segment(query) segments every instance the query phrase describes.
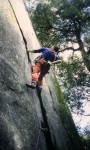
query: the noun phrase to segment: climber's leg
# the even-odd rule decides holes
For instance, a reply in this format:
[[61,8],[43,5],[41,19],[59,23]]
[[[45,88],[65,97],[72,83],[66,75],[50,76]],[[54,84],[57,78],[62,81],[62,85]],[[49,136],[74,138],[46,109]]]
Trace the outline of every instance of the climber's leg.
[[32,77],[32,81],[30,85],[28,85],[28,87],[35,88],[38,80],[38,75],[41,69],[41,67],[40,63],[38,63],[34,66],[36,67],[33,67]]
[[37,83],[38,86],[42,86],[43,84],[43,78],[48,72],[50,68],[45,64],[44,64],[40,66],[42,67],[41,68],[40,72]]

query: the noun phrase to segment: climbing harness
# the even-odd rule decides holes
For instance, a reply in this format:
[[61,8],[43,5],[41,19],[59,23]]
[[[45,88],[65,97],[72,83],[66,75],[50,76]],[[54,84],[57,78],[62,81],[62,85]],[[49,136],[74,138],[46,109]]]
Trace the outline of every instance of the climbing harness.
[[35,64],[39,61],[41,56],[39,56],[35,58],[34,62]]

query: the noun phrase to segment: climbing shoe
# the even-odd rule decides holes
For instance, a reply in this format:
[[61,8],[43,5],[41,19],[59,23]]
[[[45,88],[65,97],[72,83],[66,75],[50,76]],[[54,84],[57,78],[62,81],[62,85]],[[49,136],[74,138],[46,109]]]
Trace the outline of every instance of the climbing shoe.
[[36,88],[36,81],[32,81],[31,84],[26,84],[26,86],[31,88],[34,89]]

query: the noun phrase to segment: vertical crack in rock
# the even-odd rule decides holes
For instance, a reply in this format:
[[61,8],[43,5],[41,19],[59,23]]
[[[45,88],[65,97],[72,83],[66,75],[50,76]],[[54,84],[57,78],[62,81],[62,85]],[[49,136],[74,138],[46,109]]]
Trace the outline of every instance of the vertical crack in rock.
[[47,131],[44,131],[45,141],[46,139],[47,149],[50,150],[55,150],[55,148],[53,144],[50,132],[50,130],[47,119],[46,115],[46,111],[43,105],[42,101],[41,94],[38,88],[37,89],[37,94],[40,101],[40,104],[43,118],[42,128],[47,128]]
[[23,39],[25,46],[27,54],[28,60],[30,62],[31,62],[28,51],[27,46],[27,41],[20,26],[19,22],[16,15],[12,5],[10,1],[11,0],[8,0],[9,3],[11,7],[15,17],[18,25]]

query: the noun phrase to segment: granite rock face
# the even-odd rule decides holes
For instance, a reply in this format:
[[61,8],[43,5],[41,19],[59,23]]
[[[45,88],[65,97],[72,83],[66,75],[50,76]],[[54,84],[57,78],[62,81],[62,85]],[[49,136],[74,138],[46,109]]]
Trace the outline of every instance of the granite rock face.
[[[28,49],[33,49],[40,48],[40,45],[38,41],[33,28],[22,0],[0,0],[0,150],[58,150],[73,150],[70,139],[69,140],[68,135],[63,125],[59,115],[57,111],[59,105],[57,99],[56,94],[54,94],[55,90],[54,89],[50,89],[50,85],[54,85],[51,80],[50,81],[48,75],[46,81],[44,79],[44,86],[41,95],[37,89],[33,90],[28,88],[25,84],[31,82],[31,64],[36,56],[32,54],[27,53]],[[49,87],[47,82],[49,79]],[[75,149],[80,150],[80,148]]]

